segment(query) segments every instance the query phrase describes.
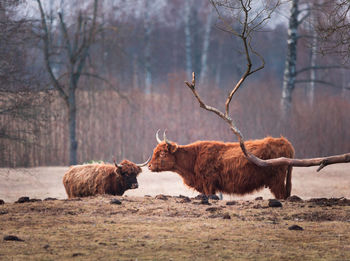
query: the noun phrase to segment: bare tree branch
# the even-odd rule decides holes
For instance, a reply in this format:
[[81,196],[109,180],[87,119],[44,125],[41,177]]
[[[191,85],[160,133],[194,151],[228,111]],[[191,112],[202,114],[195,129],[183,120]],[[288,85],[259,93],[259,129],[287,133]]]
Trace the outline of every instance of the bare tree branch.
[[230,129],[232,130],[237,137],[240,143],[241,148],[244,154],[248,157],[248,154],[244,144],[244,140],[242,135],[238,128],[236,128],[234,124],[232,119],[227,115],[223,113],[219,110],[214,107],[206,105],[202,100],[197,92],[195,88],[195,74],[193,71],[192,76],[192,82],[190,83],[186,81],[185,82],[185,83],[191,90],[198,101],[201,107],[216,114],[230,125]]
[[334,87],[340,87],[330,82],[325,81],[321,80],[314,79],[316,80],[308,79],[299,79],[301,80],[296,80],[295,83],[311,83],[309,82],[319,83],[325,85],[326,85]]
[[66,26],[66,25],[63,19],[62,14],[60,11],[58,14],[63,34],[66,44],[66,49],[68,52],[69,57],[72,59],[73,55],[72,48],[70,41],[70,40]]
[[94,41],[96,29],[96,21],[98,4],[98,0],[94,0],[93,5],[93,15],[91,23],[88,23],[88,18],[84,18],[80,12],[78,15],[77,20],[76,31],[70,35],[62,14],[63,13],[59,13],[59,20],[64,40],[64,48],[68,55],[68,60],[66,64],[66,71],[68,83],[66,83],[66,87],[67,93],[66,93],[56,77],[53,73],[52,65],[50,63],[50,54],[49,49],[52,48],[49,41],[50,39],[44,12],[40,0],[37,0],[41,16],[42,29],[44,33],[43,37],[44,47],[44,52],[47,70],[49,74],[54,86],[64,98],[68,111],[68,121],[70,145],[70,164],[77,164],[77,154],[78,142],[76,138],[76,116],[77,110],[76,95],[76,91],[78,87],[78,83],[83,71],[89,52],[90,48]]
[[312,70],[316,70],[333,69],[350,69],[349,67],[340,65],[328,65],[326,66],[312,66],[303,68],[297,71],[296,70],[296,74],[298,74]]
[[206,105],[202,100],[196,90],[195,85],[195,74],[193,73],[192,83],[185,81],[186,84],[190,89],[198,101],[201,107],[216,114],[217,115],[230,125],[230,128],[237,137],[239,141],[242,151],[249,161],[260,167],[267,167],[286,166],[284,165],[302,167],[319,166],[318,171],[328,165],[339,163],[345,163],[350,162],[350,153],[326,157],[315,158],[305,159],[279,158],[270,159],[266,160],[262,160],[246,150],[244,143],[245,142],[241,133],[235,126],[231,118],[214,107]]
[[130,105],[130,101],[128,97],[129,96],[127,96],[118,90],[117,87],[114,86],[111,82],[104,78],[98,75],[89,73],[83,73],[81,74],[88,77],[92,77],[102,81],[106,83],[122,98],[125,99]]
[[[310,10],[308,10],[308,11],[302,18],[298,20],[298,25],[302,24],[305,20],[307,18],[310,16]],[[300,14],[300,9],[299,12]]]
[[38,5],[40,11],[42,28],[44,32],[43,36],[42,36],[44,43],[43,49],[44,53],[45,61],[45,65],[51,79],[51,81],[56,89],[57,89],[59,93],[67,104],[68,104],[68,96],[61,85],[56,78],[52,70],[52,68],[50,62],[50,49],[49,34],[46,21],[45,14],[43,10],[42,5],[40,0],[37,0]]
[[[240,38],[244,47],[244,50],[247,63],[247,69],[241,78],[230,93],[225,104],[225,114],[216,108],[205,104],[199,95],[196,89],[195,73],[192,74],[192,82],[185,81],[185,83],[190,89],[202,108],[203,108],[216,114],[227,123],[228,123],[231,129],[238,139],[242,151],[248,160],[260,167],[282,166],[297,166],[302,167],[319,166],[318,171],[328,165],[343,162],[350,162],[350,153],[320,158],[304,159],[280,158],[262,160],[246,150],[242,133],[239,130],[234,124],[233,120],[229,116],[229,105],[232,99],[232,97],[248,76],[263,68],[264,68],[264,61],[261,55],[254,51],[250,44],[251,42],[251,34],[252,30],[249,29],[248,24],[249,19],[248,18],[251,8],[250,4],[251,0],[244,1],[240,0],[241,8],[244,13],[244,22],[242,23],[243,27],[241,33],[237,33],[234,29],[230,30],[234,35]],[[250,52],[252,52],[262,60],[262,65],[255,70],[251,71],[252,65],[252,60],[251,62]],[[217,12],[220,20],[224,20],[220,15],[217,5],[213,0],[209,0]],[[225,26],[228,27],[228,23],[224,22]]]
[[81,12],[79,12],[78,18],[76,31],[74,36],[73,51],[75,53],[77,53],[77,50],[79,42],[79,36],[81,33],[83,21]]
[[[229,106],[233,96],[241,86],[247,77],[252,74],[264,68],[265,62],[262,56],[257,52],[254,49],[251,45],[251,33],[258,30],[270,17],[274,9],[280,4],[278,0],[266,17],[261,18],[262,13],[266,12],[266,9],[262,9],[261,11],[257,13],[253,19],[250,19],[249,13],[251,10],[251,0],[246,1],[240,0],[240,7],[243,11],[243,21],[241,22],[242,26],[241,32],[236,31],[232,26],[227,23],[223,17],[222,17],[218,8],[218,3],[213,0],[210,0],[210,2],[216,11],[220,20],[223,22],[227,31],[230,32],[241,39],[243,44],[244,52],[246,57],[247,65],[246,69],[243,75],[239,81],[235,85],[233,89],[229,94],[226,101],[225,106],[225,116],[228,117],[229,113]],[[251,53],[258,57],[262,64],[256,69],[252,70],[252,66]],[[255,24],[255,20],[262,19]]]
[[327,0],[329,1],[321,1],[321,3],[315,4],[319,12],[318,23],[316,27],[317,31],[321,37],[323,41],[321,48],[320,48],[322,53],[336,53],[340,54],[343,59],[346,60],[349,58],[350,42],[350,20],[349,16],[350,6],[348,0],[343,0],[333,1]]

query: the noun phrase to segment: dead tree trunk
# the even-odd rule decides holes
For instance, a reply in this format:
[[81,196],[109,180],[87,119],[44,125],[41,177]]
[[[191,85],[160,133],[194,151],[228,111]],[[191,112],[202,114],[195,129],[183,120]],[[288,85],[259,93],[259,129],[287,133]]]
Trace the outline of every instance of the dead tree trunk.
[[[96,18],[97,14],[98,0],[94,0],[93,9],[93,16],[89,29],[86,21],[80,12],[78,16],[76,25],[76,29],[72,37],[70,36],[62,13],[59,13],[59,22],[63,38],[63,47],[67,54],[69,60],[66,70],[62,75],[58,76],[54,73],[54,64],[52,61],[53,50],[55,45],[51,41],[52,38],[47,26],[46,15],[44,11],[40,0],[37,1],[41,16],[41,20],[43,47],[46,68],[49,74],[51,82],[54,87],[59,93],[64,100],[68,110],[69,143],[70,159],[69,164],[73,165],[77,163],[77,152],[78,144],[76,136],[76,115],[77,111],[76,96],[76,91],[78,87],[78,83],[83,71],[90,48],[94,40],[96,29]],[[67,79],[67,83],[62,83],[60,79]]]

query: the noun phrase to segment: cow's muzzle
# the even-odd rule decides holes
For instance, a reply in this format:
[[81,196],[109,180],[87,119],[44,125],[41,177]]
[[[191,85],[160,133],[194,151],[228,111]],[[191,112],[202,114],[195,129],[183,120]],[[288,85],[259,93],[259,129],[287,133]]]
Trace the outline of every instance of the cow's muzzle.
[[153,172],[158,172],[159,171],[157,166],[153,164],[154,165],[150,164],[149,163],[148,168],[149,170]]
[[131,189],[137,189],[138,187],[138,183],[134,183],[131,185]]

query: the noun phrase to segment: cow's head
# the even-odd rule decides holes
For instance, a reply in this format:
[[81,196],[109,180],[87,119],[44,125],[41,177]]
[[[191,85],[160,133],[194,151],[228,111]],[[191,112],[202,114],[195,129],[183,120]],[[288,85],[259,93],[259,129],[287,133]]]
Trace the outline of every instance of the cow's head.
[[120,164],[116,164],[114,160],[114,162],[116,167],[116,172],[123,178],[123,182],[126,186],[125,189],[134,189],[138,188],[137,176],[142,172],[142,171],[141,167],[146,165],[150,162],[150,158],[144,163],[140,164],[136,164],[132,162],[127,160],[123,160]]
[[173,169],[176,162],[176,159],[174,154],[179,146],[176,143],[168,141],[164,131],[163,137],[163,141],[159,139],[158,132],[159,134],[159,129],[156,134],[156,137],[158,144],[155,149],[154,149],[152,158],[150,162],[149,163],[148,168],[152,171],[164,171],[171,170]]

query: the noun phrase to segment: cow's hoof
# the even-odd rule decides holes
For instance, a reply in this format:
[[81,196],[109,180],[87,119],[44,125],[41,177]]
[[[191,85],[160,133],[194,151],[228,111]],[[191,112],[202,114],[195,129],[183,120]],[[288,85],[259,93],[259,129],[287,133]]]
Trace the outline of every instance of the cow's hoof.
[[198,200],[207,199],[209,198],[204,194],[198,194],[194,199]]
[[209,202],[208,198],[206,197],[207,198],[203,198],[200,202],[200,204],[207,205],[211,205]]
[[209,195],[209,199],[214,200],[220,200],[220,199],[217,195],[213,194],[211,195]]

